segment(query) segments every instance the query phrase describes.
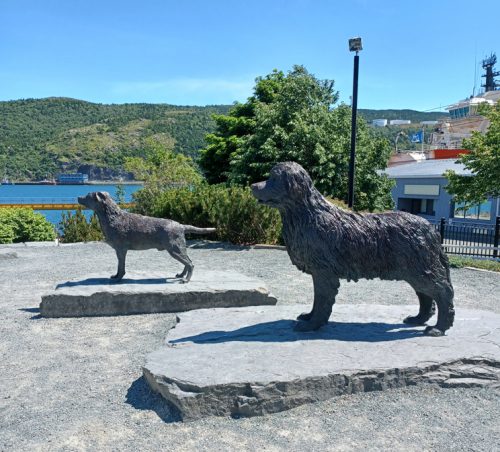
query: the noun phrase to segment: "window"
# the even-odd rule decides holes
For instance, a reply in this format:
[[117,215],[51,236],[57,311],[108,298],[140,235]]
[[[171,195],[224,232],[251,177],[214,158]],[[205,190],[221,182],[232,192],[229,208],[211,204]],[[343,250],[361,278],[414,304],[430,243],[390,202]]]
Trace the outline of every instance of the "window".
[[465,203],[456,203],[454,210],[454,218],[489,220],[491,219],[491,209],[492,205],[491,201],[487,201],[483,203],[478,205],[468,205]]
[[418,215],[421,214],[431,216],[435,216],[434,205],[434,199],[403,198],[398,198],[397,206],[398,210],[407,212]]
[[435,215],[434,208],[434,200],[430,199],[414,199],[412,203],[412,213],[416,214]]

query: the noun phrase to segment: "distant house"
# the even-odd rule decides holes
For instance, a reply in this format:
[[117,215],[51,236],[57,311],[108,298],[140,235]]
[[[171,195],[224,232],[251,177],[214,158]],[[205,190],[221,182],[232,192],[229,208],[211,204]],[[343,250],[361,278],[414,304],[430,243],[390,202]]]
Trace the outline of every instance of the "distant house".
[[387,126],[388,122],[388,120],[386,119],[375,119],[372,121],[372,125],[375,127],[383,127]]
[[57,179],[57,183],[63,185],[76,185],[87,184],[89,180],[89,179],[87,174],[79,173],[68,173],[66,174],[60,174]]
[[448,170],[453,170],[458,174],[472,177],[472,173],[454,159],[433,159],[401,164],[387,168],[384,172],[389,178],[394,179],[396,183],[392,190],[392,194],[397,210],[406,211],[423,217],[434,223],[443,218],[448,219],[452,222],[468,222],[494,224],[496,216],[500,214],[500,198],[491,198],[483,204],[464,209],[463,204],[456,203],[446,189],[449,181],[442,174]]
[[394,119],[396,120],[391,120],[389,121],[389,125],[407,125],[411,124],[411,120],[410,120]]

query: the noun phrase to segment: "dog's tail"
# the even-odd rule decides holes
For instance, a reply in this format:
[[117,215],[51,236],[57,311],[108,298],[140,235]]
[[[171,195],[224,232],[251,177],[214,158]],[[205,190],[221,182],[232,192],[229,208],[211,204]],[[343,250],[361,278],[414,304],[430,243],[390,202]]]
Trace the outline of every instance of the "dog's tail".
[[189,225],[183,225],[184,227],[184,232],[186,233],[199,234],[203,234],[212,233],[216,231],[216,228],[201,228]]

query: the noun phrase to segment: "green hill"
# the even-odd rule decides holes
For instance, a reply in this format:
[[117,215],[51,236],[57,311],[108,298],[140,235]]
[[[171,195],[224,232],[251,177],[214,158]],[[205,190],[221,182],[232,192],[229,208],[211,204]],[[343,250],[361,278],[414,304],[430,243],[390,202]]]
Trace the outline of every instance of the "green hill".
[[[111,178],[123,174],[122,166],[125,156],[141,156],[145,138],[153,136],[159,140],[174,141],[176,151],[195,157],[205,144],[204,136],[215,129],[212,113],[225,114],[232,107],[223,105],[200,107],[178,106],[163,104],[99,104],[68,98],[46,98],[42,99],[30,99],[0,102],[0,178],[6,175],[13,180],[34,180],[54,176],[63,171],[82,171],[90,173],[91,178]],[[446,114],[440,113],[424,113],[412,110],[360,110],[360,114],[368,121],[379,118],[396,119],[410,119],[414,122],[438,119]]]
[[175,141],[175,150],[194,157],[200,148],[204,146],[204,136],[213,130],[214,124],[211,115],[215,113],[226,113],[231,106],[186,107],[163,104],[129,104],[113,105],[97,104],[69,98],[47,98],[0,102],[0,178],[6,175],[15,180],[37,179],[55,175],[62,171],[75,171],[83,167],[87,171],[107,169],[106,176],[115,176],[120,173],[124,157],[140,155],[144,140],[148,137]]
[[443,119],[448,116],[448,112],[422,112],[414,110],[406,109],[397,110],[393,109],[378,110],[366,109],[359,109],[358,111],[360,115],[364,117],[366,121],[370,123],[375,119],[381,119],[394,120],[396,119],[411,120],[412,124],[417,124],[423,121],[430,121]]

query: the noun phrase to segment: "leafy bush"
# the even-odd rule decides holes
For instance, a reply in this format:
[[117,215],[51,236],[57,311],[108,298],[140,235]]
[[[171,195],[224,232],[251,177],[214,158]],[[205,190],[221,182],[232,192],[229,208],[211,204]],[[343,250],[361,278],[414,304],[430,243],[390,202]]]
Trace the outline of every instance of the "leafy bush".
[[159,217],[169,218],[184,224],[191,224],[200,227],[216,227],[218,231],[209,238],[245,245],[260,243],[277,244],[281,238],[281,221],[278,211],[258,204],[248,187],[217,185],[207,185],[203,184],[190,188],[176,188],[159,193],[152,197],[150,192],[146,190],[141,190],[135,193],[134,197],[137,203],[135,209],[138,213]]
[[33,241],[44,241],[55,240],[56,234],[53,225],[41,214],[34,211],[28,208],[9,208],[0,210],[0,243],[9,243]]
[[15,238],[15,234],[13,229],[10,224],[7,224],[2,217],[0,212],[0,243],[2,244],[13,243]]
[[88,221],[80,208],[75,213],[69,212],[64,212],[62,215],[62,219],[59,225],[62,233],[61,241],[68,243],[94,241],[99,241],[103,239],[103,235],[96,215],[94,213]]

